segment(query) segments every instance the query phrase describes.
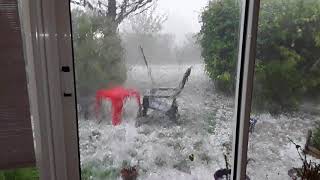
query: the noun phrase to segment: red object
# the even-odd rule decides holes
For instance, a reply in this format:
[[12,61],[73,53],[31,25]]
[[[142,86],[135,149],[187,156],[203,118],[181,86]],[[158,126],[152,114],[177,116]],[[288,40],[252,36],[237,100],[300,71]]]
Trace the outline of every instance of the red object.
[[97,112],[101,109],[102,100],[106,99],[111,101],[112,105],[112,124],[115,126],[120,124],[121,122],[123,105],[124,101],[129,97],[135,97],[140,108],[141,105],[140,100],[140,94],[138,91],[131,89],[126,89],[122,87],[114,87],[116,88],[108,89],[102,89],[97,91],[96,94],[96,112]]

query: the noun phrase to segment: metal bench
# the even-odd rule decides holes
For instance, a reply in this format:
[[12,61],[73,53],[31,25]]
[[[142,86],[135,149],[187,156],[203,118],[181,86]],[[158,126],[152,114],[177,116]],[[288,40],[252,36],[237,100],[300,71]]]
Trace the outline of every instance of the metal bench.
[[184,88],[185,84],[187,81],[191,73],[191,67],[189,67],[184,74],[183,78],[178,87],[174,88],[167,87],[153,88],[146,91],[143,96],[142,108],[142,116],[147,116],[148,109],[150,109],[158,111],[163,112],[171,119],[177,119],[178,117],[178,105],[176,99],[180,94]]

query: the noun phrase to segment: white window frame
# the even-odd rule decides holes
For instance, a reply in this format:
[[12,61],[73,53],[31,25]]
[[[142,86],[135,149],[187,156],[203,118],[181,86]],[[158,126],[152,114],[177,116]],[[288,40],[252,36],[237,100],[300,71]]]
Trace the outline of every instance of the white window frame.
[[[29,90],[31,102],[36,144],[37,165],[40,171],[40,178],[44,180],[67,180],[80,179],[80,162],[78,144],[78,132],[76,106],[75,77],[73,61],[73,54],[71,32],[70,5],[69,0],[19,0],[22,17],[27,61],[27,70],[29,78]],[[242,0],[240,35],[239,45],[235,110],[235,115],[233,139],[232,180],[245,180],[247,159],[247,153],[249,122],[251,107],[251,98],[253,82],[253,78],[258,19],[260,0]],[[61,72],[62,65],[70,68],[70,72]]]
[[[26,49],[27,65],[27,69],[29,80],[28,90],[30,95],[31,113],[33,117],[36,147],[37,165],[40,171],[40,179],[47,180],[67,180],[80,179],[80,172],[77,127],[76,101],[75,97],[74,78],[71,34],[70,27],[69,0],[19,0],[21,19],[23,21],[24,41]],[[70,72],[61,72],[62,65],[70,67]]]

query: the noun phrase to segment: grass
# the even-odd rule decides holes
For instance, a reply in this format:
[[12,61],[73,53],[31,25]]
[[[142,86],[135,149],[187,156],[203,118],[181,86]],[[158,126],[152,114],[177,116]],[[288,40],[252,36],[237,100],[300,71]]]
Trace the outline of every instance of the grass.
[[[90,180],[95,179],[99,180],[112,179],[118,179],[116,178],[120,176],[120,174],[119,170],[114,168],[104,169],[98,168],[93,165],[89,165],[88,167],[82,168],[81,173],[82,180]],[[25,168],[6,170],[1,170],[0,173],[0,180],[38,180],[40,179],[38,169],[34,167],[32,168]]]
[[116,178],[120,176],[119,170],[114,168],[106,169],[97,168],[93,166],[89,166],[82,168],[81,173],[81,179],[84,180],[90,180],[95,179],[99,180],[112,179],[118,179]]
[[214,118],[216,114],[214,113],[209,113],[206,119],[207,123],[207,126],[205,127],[206,131],[210,134],[214,134],[215,130],[216,124],[215,118]]
[[[40,179],[38,170],[34,167],[35,168],[23,168],[19,169],[3,170],[0,171],[0,180],[38,180]],[[119,170],[113,168],[104,170],[97,168],[93,166],[87,166],[81,170],[81,174],[82,180],[89,180],[96,179],[100,180],[111,179],[115,179],[120,176]]]
[[39,173],[37,169],[37,168],[33,167],[35,168],[23,168],[19,169],[5,170],[0,171],[0,180],[38,180],[39,178]]

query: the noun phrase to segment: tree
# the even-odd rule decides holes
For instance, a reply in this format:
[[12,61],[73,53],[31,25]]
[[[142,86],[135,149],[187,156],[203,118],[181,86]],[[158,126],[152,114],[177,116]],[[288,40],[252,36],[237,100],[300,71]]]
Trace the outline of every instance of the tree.
[[174,61],[173,47],[170,45],[174,44],[174,38],[171,34],[167,34],[162,32],[163,24],[167,19],[167,15],[155,12],[157,7],[155,3],[153,7],[137,15],[131,17],[126,20],[122,25],[121,29],[123,30],[122,37],[124,46],[126,50],[127,57],[127,63],[134,64],[143,64],[141,53],[138,46],[142,46],[149,62],[155,64],[170,62]]
[[99,15],[106,17],[114,23],[116,27],[126,18],[132,14],[138,14],[145,11],[147,9],[151,7],[152,7],[152,2],[156,1],[154,0],[123,0],[119,2],[120,1],[114,0],[71,0],[71,3],[90,9],[92,11],[98,12]]
[[150,8],[156,0],[124,0],[120,1],[114,0],[71,0],[71,2],[79,8],[72,11],[73,33],[76,75],[78,102],[85,116],[89,115],[90,108],[95,91],[99,89],[121,84],[126,80],[126,68],[124,60],[124,51],[121,45],[121,41],[119,35],[118,28],[121,22],[128,17],[142,13]]
[[201,48],[199,43],[197,39],[197,34],[193,33],[186,34],[186,38],[182,45],[177,47],[176,48],[177,60],[181,63],[200,63],[201,61],[200,56],[201,58]]
[[130,17],[126,23],[125,27],[127,33],[133,33],[139,36],[148,36],[158,35],[161,31],[163,27],[163,23],[167,20],[167,15],[165,14],[156,13],[156,10],[157,6],[155,2],[152,7],[134,16]]
[[85,112],[89,111],[90,99],[94,97],[95,92],[99,89],[121,84],[126,80],[126,67],[124,61],[124,53],[118,33],[113,30],[114,25],[113,21],[97,14],[96,12],[79,10],[72,10],[73,35],[74,53],[75,63],[76,81],[78,100],[80,104]]
[[[257,48],[254,83],[254,107],[276,113],[296,109],[301,100],[310,97],[314,98],[320,96],[320,57],[319,44],[320,22],[320,1],[316,0],[263,0],[261,4],[257,42]],[[238,36],[239,17],[239,6],[232,0],[222,0],[218,1],[211,1],[202,14],[202,26],[200,34],[200,41],[203,49],[202,54],[205,60],[206,65],[206,69],[210,77],[216,82],[218,89],[232,93],[234,90]]]

